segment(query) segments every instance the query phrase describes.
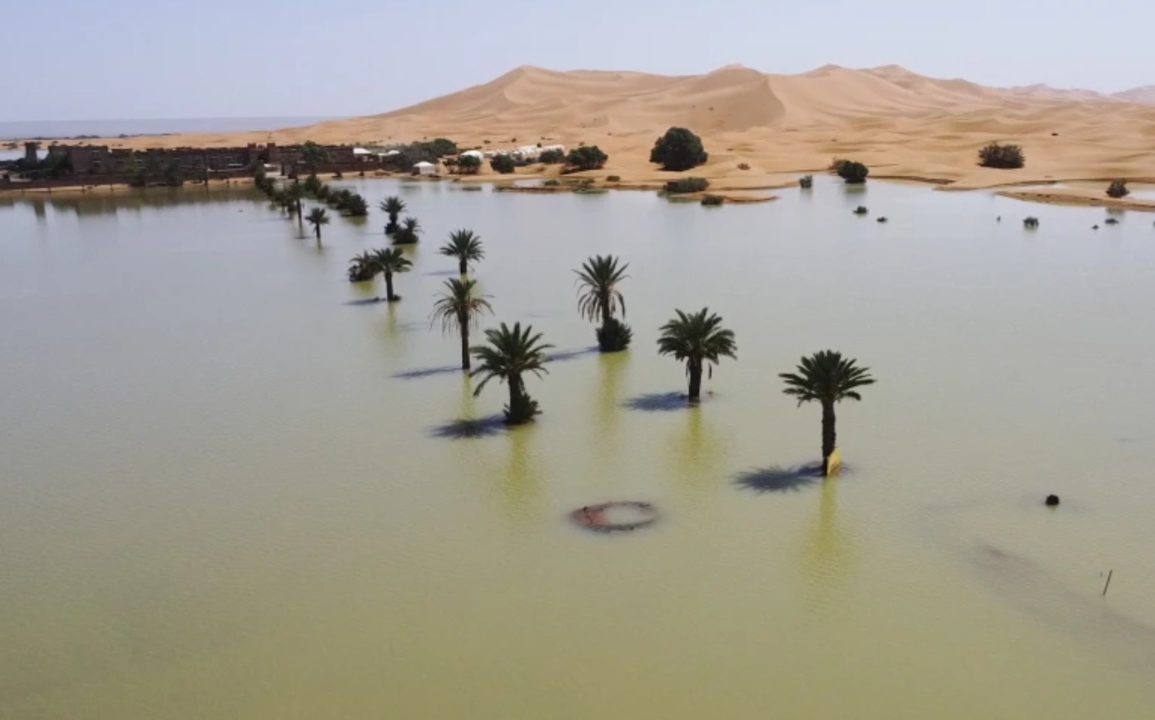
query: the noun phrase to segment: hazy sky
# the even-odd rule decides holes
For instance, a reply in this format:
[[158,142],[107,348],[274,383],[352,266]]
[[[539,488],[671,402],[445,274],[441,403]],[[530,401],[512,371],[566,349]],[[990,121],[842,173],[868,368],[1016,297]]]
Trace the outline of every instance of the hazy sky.
[[961,77],[990,85],[1047,84],[1115,91],[1155,82],[1155,0],[790,0],[488,0],[192,0],[0,0],[3,22],[0,121],[231,116],[312,116],[378,113],[486,81],[524,63],[558,69],[627,69],[673,74],[702,73],[735,62],[769,72],[800,72],[828,63],[860,68],[895,63],[935,77]]

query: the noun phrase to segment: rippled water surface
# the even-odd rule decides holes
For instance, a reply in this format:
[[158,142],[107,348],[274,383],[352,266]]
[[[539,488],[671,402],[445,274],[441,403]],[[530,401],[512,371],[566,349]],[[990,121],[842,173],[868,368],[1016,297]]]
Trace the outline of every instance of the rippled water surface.
[[[385,292],[344,281],[349,256],[383,243],[381,212],[362,223],[335,217],[320,247],[252,194],[226,189],[0,199],[0,718],[148,720],[175,718],[808,718],[917,719],[1149,717],[1155,707],[1155,522],[1155,341],[1147,315],[1155,300],[1155,232],[1150,214],[1132,213],[1094,233],[1104,210],[1026,205],[989,195],[874,183],[858,193],[826,181],[768,204],[714,208],[668,203],[649,193],[528,196],[366,180],[355,184],[372,202],[398,192],[426,229],[394,306],[363,302]],[[501,320],[531,322],[559,352],[547,378],[527,383],[545,412],[535,425],[510,432],[490,420],[506,401],[501,385],[473,398],[471,382],[453,370],[458,342],[428,324],[433,295],[456,267],[435,248],[463,225],[482,235],[488,254],[477,273]],[[880,381],[838,416],[846,474],[826,483],[804,471],[819,449],[818,408],[794,406],[777,380],[804,352],[836,347],[870,366]],[[657,328],[676,308],[717,310],[737,335],[739,360],[717,368],[699,409],[682,408],[683,368],[656,353]],[[616,252],[632,264],[624,289],[636,343],[625,355],[591,353],[594,329],[577,316],[572,268],[597,252]],[[567,517],[574,508],[618,498],[654,502],[660,521],[633,534],[587,534]],[[1052,512],[1040,501],[1053,491],[1065,502]],[[1034,233],[1020,226],[1027,213],[1042,221]]]

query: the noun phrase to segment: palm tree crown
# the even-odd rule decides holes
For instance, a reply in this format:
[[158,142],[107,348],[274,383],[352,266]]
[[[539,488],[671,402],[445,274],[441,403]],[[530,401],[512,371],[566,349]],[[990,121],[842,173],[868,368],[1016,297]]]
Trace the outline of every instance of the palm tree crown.
[[407,272],[411,267],[412,263],[404,255],[403,251],[399,248],[387,248],[385,249],[379,249],[372,252],[373,258],[381,272],[388,274],[400,273]]
[[330,222],[330,218],[324,208],[314,207],[310,211],[306,217],[307,222],[312,225],[319,241],[321,234],[321,226]]
[[520,380],[520,376],[524,373],[531,372],[538,376],[549,371],[543,366],[548,362],[547,350],[552,349],[553,345],[541,342],[542,334],[533,332],[532,326],[528,325],[523,328],[518,322],[511,328],[502,322],[498,328],[485,330],[485,334],[488,344],[471,348],[473,354],[481,364],[472,374],[482,376],[482,380],[475,391],[475,395],[479,393],[489,381],[495,378],[507,382],[514,379]]
[[379,208],[390,216],[395,221],[396,217],[405,210],[406,206],[405,202],[401,198],[394,196],[389,196],[379,204]]
[[444,256],[457,258],[459,262],[461,275],[467,274],[469,262],[475,263],[484,258],[485,254],[481,240],[472,230],[462,229],[451,233],[449,241],[440,248],[439,252]]
[[688,314],[680,310],[676,310],[676,317],[661,327],[661,335],[658,341],[659,353],[665,355],[672,355],[679,360],[717,363],[721,357],[736,358],[736,345],[734,332],[721,326],[722,318],[716,314],[709,312],[708,308],[703,308],[700,312]]
[[623,295],[618,289],[618,285],[627,278],[628,263],[621,265],[619,259],[611,255],[603,256],[599,255],[588,259],[579,270],[573,271],[578,275],[579,295],[578,307],[581,315],[592,321],[601,320],[605,325],[619,308],[624,317],[626,309]]
[[357,282],[362,282],[370,280],[380,271],[375,252],[369,251],[363,251],[351,259],[348,274],[350,281]]
[[875,379],[870,376],[868,368],[856,366],[857,361],[852,358],[844,358],[839,351],[823,350],[801,359],[796,373],[782,373],[778,376],[785,381],[786,387],[783,392],[797,398],[799,405],[805,402],[816,401],[828,403],[840,402],[845,399],[860,401],[861,397],[856,389],[875,383]]

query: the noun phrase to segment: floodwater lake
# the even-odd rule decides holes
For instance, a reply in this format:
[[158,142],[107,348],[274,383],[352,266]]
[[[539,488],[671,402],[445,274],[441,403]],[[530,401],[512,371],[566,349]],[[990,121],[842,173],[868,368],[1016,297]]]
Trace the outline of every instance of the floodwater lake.
[[[1146,313],[1155,301],[1155,234],[1149,213],[1126,212],[1096,233],[1104,209],[1030,205],[984,193],[953,193],[874,181],[854,190],[819,177],[812,191],[783,190],[775,203],[704,208],[640,192],[529,196],[387,180],[343,181],[371,201],[366,221],[334,217],[320,245],[253,192],[233,187],[0,198],[0,717],[21,720],[228,718],[804,718],[917,719],[1147,717],[1155,713],[1155,480],[1155,339]],[[547,377],[526,382],[544,412],[535,424],[509,432],[493,421],[507,399],[502,384],[473,397],[474,382],[455,371],[459,340],[429,326],[433,297],[457,267],[436,248],[461,226],[481,234],[487,255],[475,273],[501,321],[530,323],[557,347]],[[819,409],[785,397],[777,374],[819,348],[837,349],[868,365],[879,382],[839,409],[839,440],[847,472],[826,482],[796,470],[819,459]],[[716,367],[699,408],[682,406],[683,366],[656,353],[657,330],[673,310],[716,310],[736,335],[739,358]],[[635,342],[626,353],[598,355],[592,326],[577,315],[573,269],[591,254],[610,252],[630,263],[625,296]],[[377,201],[398,193],[425,230],[393,304],[367,302],[385,290],[346,282],[349,257],[385,243]],[[573,509],[614,499],[653,502],[659,521],[632,534],[590,534],[568,518]]]

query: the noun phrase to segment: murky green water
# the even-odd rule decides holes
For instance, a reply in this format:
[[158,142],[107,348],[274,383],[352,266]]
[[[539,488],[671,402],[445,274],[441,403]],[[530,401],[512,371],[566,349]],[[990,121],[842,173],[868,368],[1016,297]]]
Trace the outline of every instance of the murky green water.
[[[349,304],[366,296],[342,277],[349,256],[382,242],[380,212],[363,225],[335,218],[321,249],[251,195],[199,189],[121,197],[0,201],[0,717],[141,720],[176,718],[815,718],[910,719],[1149,717],[1155,710],[1155,522],[1155,344],[1147,314],[1155,298],[1155,235],[1150,216],[1134,212],[1094,233],[1103,210],[1031,206],[992,197],[872,183],[862,195],[828,183],[770,204],[713,209],[666,203],[647,193],[531,197],[375,181],[360,186],[373,203],[398,188],[427,230],[395,306]],[[478,273],[501,319],[532,322],[564,353],[545,380],[528,383],[545,412],[534,427],[456,440],[447,424],[500,412],[504,388],[472,398],[470,383],[452,371],[457,341],[428,328],[432,297],[454,266],[435,247],[461,225],[481,233],[489,255]],[[819,444],[818,409],[794,407],[775,378],[804,353],[830,346],[860,358],[880,378],[861,404],[841,408],[839,434],[849,472],[840,480],[760,493],[741,480],[815,460]],[[674,310],[710,305],[737,333],[740,359],[717,370],[700,409],[667,409],[660,396],[684,389],[682,367],[655,354],[656,329]],[[624,356],[590,354],[594,330],[577,317],[571,269],[589,254],[610,250],[632,262],[626,294],[636,345]],[[565,518],[574,507],[615,498],[653,501],[663,513],[655,527],[625,537],[584,534]],[[1054,513],[1040,504],[1050,491],[1065,499]],[[1042,218],[1038,232],[1021,229],[1025,214]]]

